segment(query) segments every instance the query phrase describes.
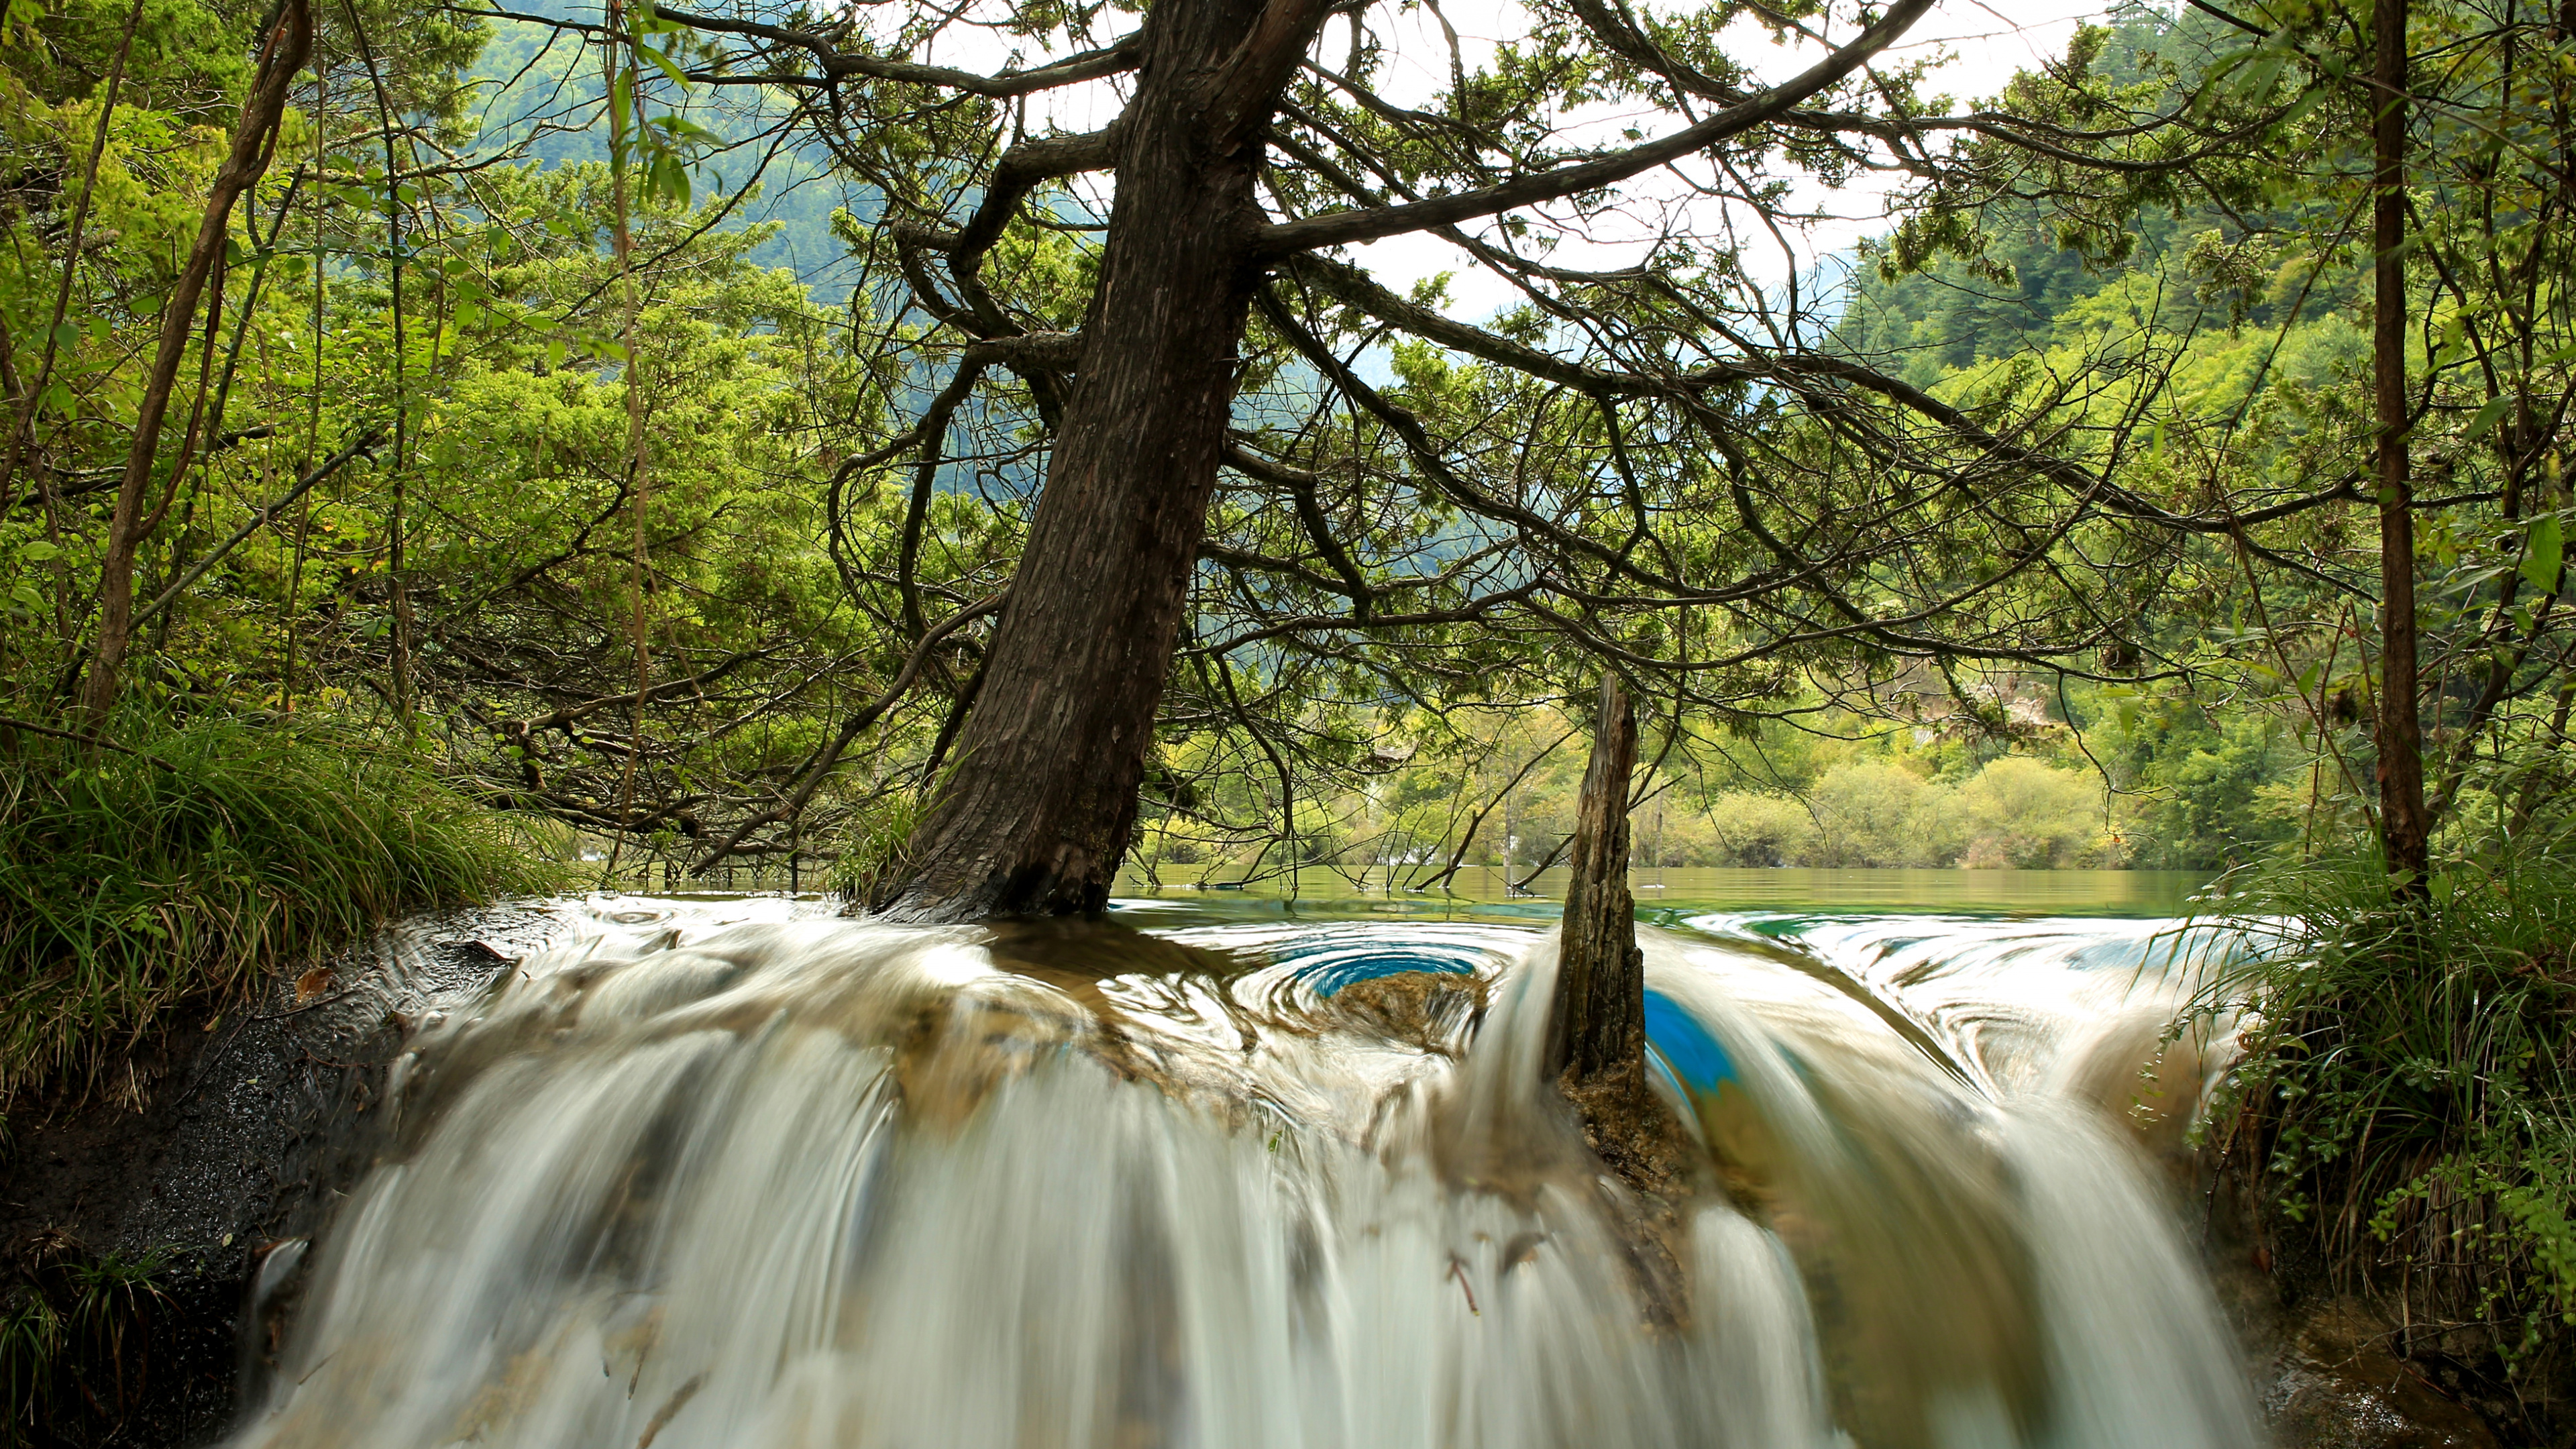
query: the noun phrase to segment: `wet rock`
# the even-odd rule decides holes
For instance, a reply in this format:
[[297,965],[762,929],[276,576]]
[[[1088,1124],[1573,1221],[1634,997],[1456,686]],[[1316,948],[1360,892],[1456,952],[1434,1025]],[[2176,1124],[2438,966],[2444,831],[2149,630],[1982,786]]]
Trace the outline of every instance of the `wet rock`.
[[24,1311],[54,1280],[91,1281],[101,1270],[143,1274],[126,1315],[93,1346],[70,1341],[41,1412],[45,1442],[72,1446],[202,1443],[227,1424],[243,1372],[263,1348],[241,1326],[257,1286],[262,1319],[293,1298],[295,1253],[278,1250],[318,1228],[365,1164],[369,1136],[361,1128],[380,1118],[388,1070],[432,999],[478,986],[520,955],[572,926],[561,908],[503,907],[417,918],[310,970],[285,972],[238,1005],[190,1007],[132,1051],[114,1086],[83,1099],[30,1103],[12,1114],[0,1158],[0,1257],[12,1271],[0,1293],[0,1311]]
[[1477,976],[1451,972],[1405,971],[1353,982],[1333,994],[1326,1003],[1332,1013],[1373,1034],[1451,1058],[1461,1058],[1487,1005],[1489,985]]
[[2304,1314],[2273,1362],[2261,1405],[2277,1449],[2496,1449],[2497,1441],[2475,1412],[2442,1393],[2419,1369],[2391,1351],[2392,1330],[2362,1304],[2339,1299]]

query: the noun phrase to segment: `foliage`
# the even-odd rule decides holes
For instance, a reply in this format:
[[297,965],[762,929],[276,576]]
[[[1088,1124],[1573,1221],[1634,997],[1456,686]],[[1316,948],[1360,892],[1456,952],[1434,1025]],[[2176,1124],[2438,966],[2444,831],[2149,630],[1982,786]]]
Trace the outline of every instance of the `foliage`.
[[150,1369],[150,1343],[158,1315],[167,1308],[168,1254],[156,1249],[137,1257],[90,1253],[57,1234],[45,1233],[17,1246],[13,1283],[0,1293],[0,1433],[0,1444],[27,1445],[57,1442],[54,1433],[86,1412],[104,1417],[121,1416],[139,1394]]
[[2418,1351],[2500,1366],[2538,1437],[2574,1407],[2565,1400],[2576,1299],[2576,929],[2576,850],[2556,832],[2441,862],[2421,908],[2394,901],[2377,857],[2352,851],[2279,859],[2254,870],[2228,904],[2278,936],[2277,947],[2212,986],[2212,1001],[2252,1000],[2261,1014],[2244,1029],[2225,1149],[2252,1174],[2275,1235],[2319,1242],[2334,1281],[2407,1298]]
[[0,1000],[0,1105],[47,1086],[92,1087],[119,1052],[182,1002],[222,1011],[257,972],[313,957],[400,912],[545,888],[560,877],[537,856],[524,828],[453,793],[417,758],[321,725],[213,717],[171,724],[130,716],[116,748],[87,747],[0,726]]

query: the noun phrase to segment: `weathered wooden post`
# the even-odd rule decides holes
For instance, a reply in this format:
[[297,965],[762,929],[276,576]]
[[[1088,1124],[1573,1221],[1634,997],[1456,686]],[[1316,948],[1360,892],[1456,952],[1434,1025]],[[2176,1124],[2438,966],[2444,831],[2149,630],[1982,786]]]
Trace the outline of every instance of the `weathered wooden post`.
[[1632,1258],[1651,1321],[1675,1327],[1687,1318],[1687,1280],[1674,1247],[1681,1235],[1676,1204],[1709,1184],[1709,1164],[1648,1086],[1643,963],[1628,880],[1630,786],[1637,755],[1637,726],[1631,702],[1614,673],[1602,683],[1595,742],[1580,799],[1547,1040],[1546,1073],[1579,1115],[1584,1141],[1603,1165],[1637,1195],[1619,1208],[1628,1219]]
[[1562,921],[1560,962],[1550,1022],[1546,1068],[1578,1102],[1605,1089],[1644,1094],[1643,1052],[1645,1047],[1642,953],[1636,942],[1633,899],[1626,874],[1629,854],[1628,796],[1637,752],[1637,730],[1633,706],[1615,674],[1605,674],[1601,689],[1596,740],[1582,788],[1570,861],[1571,876]]

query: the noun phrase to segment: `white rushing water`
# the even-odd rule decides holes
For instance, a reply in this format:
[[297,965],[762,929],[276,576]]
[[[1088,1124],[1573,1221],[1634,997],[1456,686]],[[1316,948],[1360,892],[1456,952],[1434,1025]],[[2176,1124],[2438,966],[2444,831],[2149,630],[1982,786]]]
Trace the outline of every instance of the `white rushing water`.
[[[1713,919],[1645,937],[1658,1081],[1709,1156],[1704,1189],[1666,1208],[1603,1179],[1536,1063],[1553,948],[1522,925],[1390,923],[920,929],[790,918],[776,902],[728,909],[623,903],[581,940],[531,958],[424,1028],[401,1069],[387,1153],[313,1251],[292,1327],[238,1445],[1180,1449],[1647,1446],[2185,1449],[2256,1442],[2242,1375],[2155,1171],[2150,1117],[2189,1112],[2176,1087],[2152,1105],[2115,1100],[2158,1044],[2107,1067],[2137,1010],[2169,1010],[2180,971],[2083,984],[2082,950],[2142,933],[2112,922],[2015,927],[2046,960],[1991,960],[1999,923]],[[1992,1022],[2030,1022],[2010,1053]]]

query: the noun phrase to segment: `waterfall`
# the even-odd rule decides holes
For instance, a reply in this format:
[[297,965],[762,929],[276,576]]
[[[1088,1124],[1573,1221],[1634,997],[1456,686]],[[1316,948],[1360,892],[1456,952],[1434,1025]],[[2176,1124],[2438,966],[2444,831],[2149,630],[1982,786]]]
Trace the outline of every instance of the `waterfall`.
[[[2097,1090],[2122,1011],[2175,1001],[2180,968],[2118,1002],[2061,981],[2125,927],[2053,927],[2055,975],[1989,964],[1997,924],[1707,918],[1644,933],[1656,1084],[1709,1159],[1706,1189],[1665,1203],[1604,1178],[1536,1066],[1553,947],[1532,923],[1332,922],[929,928],[781,917],[791,911],[627,901],[428,1019],[400,1068],[380,1161],[301,1265],[298,1306],[235,1444],[654,1449],[881,1446],[885,1449],[1392,1449],[1719,1445],[1758,1449],[2175,1449],[2257,1442],[2242,1374],[2141,1138]],[[2002,1046],[1997,1020],[2057,1021],[2113,1022],[2070,1056]]]

